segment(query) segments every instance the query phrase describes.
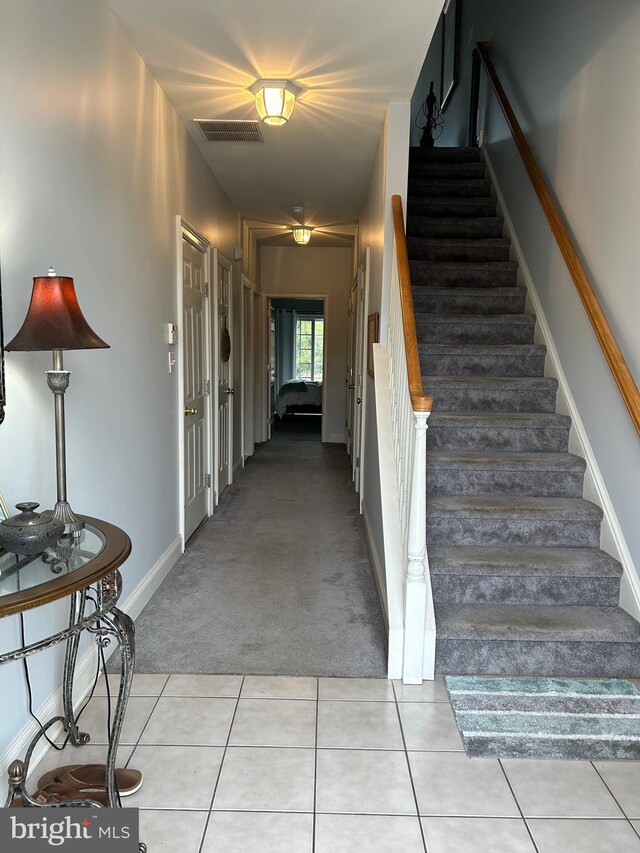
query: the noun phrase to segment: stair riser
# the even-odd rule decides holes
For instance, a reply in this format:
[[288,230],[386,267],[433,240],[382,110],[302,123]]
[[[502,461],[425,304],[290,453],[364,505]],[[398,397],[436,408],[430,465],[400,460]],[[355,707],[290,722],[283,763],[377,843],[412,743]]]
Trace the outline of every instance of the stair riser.
[[427,464],[427,493],[434,495],[477,495],[551,497],[582,497],[584,473],[577,473],[542,470],[538,471],[501,471],[464,469],[444,469],[437,466],[431,467]]
[[476,218],[474,217],[496,217],[496,200],[492,198],[460,199],[428,199],[419,197],[409,197],[407,203],[408,216]]
[[637,643],[600,642],[526,641],[472,639],[473,640],[438,639],[436,646],[436,672],[451,674],[525,675],[546,676],[623,677],[638,677],[640,673],[640,649]]
[[462,516],[444,515],[435,517],[427,515],[427,543],[431,545],[455,547],[456,546],[498,546],[502,545],[540,547],[598,547],[600,536],[600,521],[579,519],[573,520],[548,518],[544,516],[537,518],[506,518],[487,516],[479,512],[471,516]]
[[480,152],[479,148],[466,147],[447,147],[425,146],[423,147],[410,147],[409,152],[409,159],[412,164],[417,162],[442,163],[467,163],[471,162],[476,163],[480,163]]
[[539,737],[532,740],[528,737],[519,738],[512,735],[493,736],[475,735],[464,739],[466,753],[471,756],[505,758],[539,758],[543,754],[545,759],[588,760],[593,759],[595,754],[600,760],[640,760],[640,745],[637,740],[625,739],[610,741],[604,747],[600,739],[590,740],[566,738],[562,739]]
[[482,411],[487,412],[535,412],[550,413],[555,412],[556,387],[515,390],[489,389],[460,389],[450,386],[443,387],[436,384],[430,385],[428,378],[422,380],[426,391],[435,397],[433,411],[464,412]]
[[497,288],[475,288],[461,292],[453,288],[440,288],[416,287],[412,289],[415,312],[425,312],[437,314],[472,314],[482,316],[488,316],[498,314],[520,314],[524,312],[526,301],[526,289],[519,287]]
[[500,345],[513,344],[528,345],[534,343],[535,317],[525,321],[515,319],[511,322],[505,322],[495,323],[479,320],[475,322],[462,322],[453,318],[449,321],[444,317],[436,316],[427,318],[416,313],[416,327],[419,340],[432,344],[477,344]]
[[545,353],[530,354],[519,358],[513,355],[492,355],[442,354],[421,346],[420,353],[421,371],[440,376],[474,376],[517,377],[542,377],[544,372]]
[[432,179],[410,178],[408,186],[408,195],[412,197],[437,198],[473,198],[490,197],[491,186],[488,180],[480,179],[464,179],[460,180]]
[[510,253],[509,248],[501,245],[495,246],[483,244],[458,246],[451,244],[444,243],[440,245],[427,243],[424,238],[414,238],[407,239],[409,257],[414,260],[476,262],[495,261],[508,261]]
[[516,429],[502,428],[498,426],[493,427],[459,428],[436,425],[436,421],[431,421],[427,433],[427,447],[436,450],[484,450],[522,452],[566,452],[568,448],[569,430],[548,428]]
[[502,238],[504,227],[503,219],[496,217],[470,218],[453,217],[449,218],[432,218],[425,216],[413,216],[409,215],[407,221],[407,236],[431,238],[452,238],[456,239],[469,238]]
[[[589,578],[534,576],[499,576],[448,575],[431,573],[431,583],[435,606],[490,604],[518,605],[617,606],[619,599],[619,580],[615,578]],[[477,695],[473,699],[477,704]]]
[[511,267],[494,269],[486,269],[472,264],[466,269],[458,267],[441,267],[425,266],[419,261],[410,261],[411,282],[414,287],[422,286],[437,287],[484,287],[488,288],[501,287],[514,287],[517,283],[517,269]]
[[471,179],[484,179],[486,172],[485,165],[479,162],[457,163],[436,163],[420,162],[416,160],[410,163],[409,170],[409,180],[420,179],[462,180]]

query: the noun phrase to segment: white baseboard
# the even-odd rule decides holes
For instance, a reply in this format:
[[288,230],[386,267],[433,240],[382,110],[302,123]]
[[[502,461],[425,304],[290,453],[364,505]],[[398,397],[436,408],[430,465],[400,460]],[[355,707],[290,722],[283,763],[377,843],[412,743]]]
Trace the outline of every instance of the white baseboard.
[[344,432],[338,433],[331,433],[326,437],[325,443],[329,443],[346,444],[346,436]]
[[620,606],[640,622],[640,578],[627,544],[586,430],[560,361],[559,355],[544,311],[502,192],[487,148],[483,147],[481,151],[491,178],[505,226],[505,232],[511,241],[513,254],[519,265],[519,275],[527,289],[532,311],[537,317],[537,331],[547,348],[547,357],[544,374],[558,379],[557,411],[570,416],[572,423],[568,450],[586,459],[587,467],[585,474],[584,497],[596,504],[603,510],[600,547],[620,562],[623,568],[623,576],[621,580]]
[[[134,589],[124,602],[119,602],[119,607],[134,619],[140,614],[182,553],[182,537],[178,535],[151,569]],[[93,643],[77,661],[74,686],[75,707],[78,708],[88,694],[94,682],[97,664],[97,647]],[[37,722],[30,719],[9,745],[0,759],[0,778],[6,778],[6,771],[11,762],[18,758],[23,759],[28,747],[38,728]],[[44,721],[62,713],[62,684],[37,710],[36,715]],[[30,769],[34,769],[46,753],[50,747],[45,738],[41,738],[32,757]],[[55,739],[62,729],[61,725],[55,725],[48,731],[49,737]],[[104,650],[106,659],[118,648],[114,642]]]

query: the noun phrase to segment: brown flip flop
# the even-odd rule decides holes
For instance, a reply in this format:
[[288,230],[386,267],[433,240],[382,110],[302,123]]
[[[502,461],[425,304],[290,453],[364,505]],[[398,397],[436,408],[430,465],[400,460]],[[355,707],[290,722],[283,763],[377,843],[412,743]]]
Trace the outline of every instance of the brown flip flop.
[[[70,785],[57,782],[52,782],[45,785],[39,784],[38,791],[34,794],[33,799],[42,804],[59,803],[71,800],[94,800],[106,807],[108,805],[105,791],[88,792],[84,793]],[[11,801],[11,808],[22,808],[29,807],[32,805],[24,801],[23,797],[18,797]]]
[[[106,766],[102,764],[87,764],[85,765],[71,765],[59,767],[43,775],[38,782],[38,788],[46,787],[54,783],[61,783],[72,787],[79,791],[104,791],[106,787]],[[125,797],[134,794],[142,785],[143,777],[140,771],[133,769],[116,769],[116,781],[118,790],[121,797]]]

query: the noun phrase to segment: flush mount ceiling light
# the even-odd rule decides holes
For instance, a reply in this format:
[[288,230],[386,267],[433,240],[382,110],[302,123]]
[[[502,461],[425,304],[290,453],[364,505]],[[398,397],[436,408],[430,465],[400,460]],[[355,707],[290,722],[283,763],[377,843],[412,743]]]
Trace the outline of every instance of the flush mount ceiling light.
[[313,229],[305,226],[300,226],[292,229],[293,237],[296,243],[300,245],[306,245],[309,243],[311,235]]
[[256,108],[262,120],[268,125],[277,126],[284,125],[289,119],[294,110],[296,96],[300,94],[301,89],[287,80],[260,79],[249,89],[255,97]]

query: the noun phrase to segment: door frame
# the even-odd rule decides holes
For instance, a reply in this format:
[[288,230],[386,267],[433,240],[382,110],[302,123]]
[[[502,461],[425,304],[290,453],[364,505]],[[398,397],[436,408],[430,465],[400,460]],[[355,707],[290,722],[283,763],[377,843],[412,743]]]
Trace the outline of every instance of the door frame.
[[[233,332],[233,265],[217,247],[211,246],[210,251],[210,268],[213,272],[210,303],[211,307],[211,324],[213,331],[210,350],[211,392],[210,396],[212,413],[217,421],[219,404],[219,379],[217,354],[219,345],[218,332],[218,263],[230,273],[229,300],[229,326]],[[212,458],[213,502],[216,507],[219,503],[220,498],[218,441],[213,441]],[[228,445],[228,481],[225,488],[233,483],[233,405],[230,400],[229,404]],[[232,340],[229,376],[230,384],[233,388],[233,365],[235,344]]]
[[[241,368],[242,402],[241,414],[242,420],[241,426],[242,462],[243,467],[247,458],[253,455],[255,447],[255,422],[256,402],[254,382],[255,376],[254,362],[256,357],[255,336],[255,296],[257,289],[255,284],[245,275],[241,274],[242,297],[241,301],[242,355]],[[249,301],[248,314],[245,310],[245,299]]]
[[[186,527],[185,510],[185,440],[184,417],[185,396],[184,389],[184,342],[183,315],[184,311],[183,290],[183,239],[203,254],[205,290],[204,298],[209,304],[205,304],[203,338],[203,360],[204,380],[211,382],[210,358],[212,331],[211,323],[210,270],[210,242],[186,220],[180,215],[176,215],[177,317],[178,339],[177,347],[178,415],[178,530],[181,541],[181,548],[183,553],[186,545],[185,536]],[[205,396],[205,438],[207,469],[212,473],[212,448],[213,447],[211,393]],[[207,518],[213,514],[212,488],[209,488],[206,502]]]
[[361,400],[359,417],[360,419],[358,448],[355,449],[359,455],[359,468],[358,475],[355,479],[356,485],[356,490],[359,494],[360,513],[363,513],[363,498],[364,492],[363,487],[365,467],[364,463],[367,410],[367,349],[368,345],[367,334],[367,322],[369,307],[371,252],[370,247],[366,247],[363,264],[359,268],[358,273],[359,283],[362,282],[362,292],[357,304],[362,313],[360,351],[356,358],[356,365],[359,369],[356,379],[356,396],[358,392],[358,384],[361,388],[360,396]]
[[[297,291],[284,293],[278,292],[264,294],[266,301],[266,315],[269,316],[269,310],[272,299],[323,300],[323,308],[324,329],[323,338],[323,374],[321,442],[327,442],[329,434],[329,404],[328,383],[326,379],[331,361],[331,339],[332,327],[331,304],[331,292],[317,292]],[[266,382],[267,396],[270,392],[269,383],[269,341],[266,340],[266,356],[267,366],[265,382]],[[268,417],[268,399],[267,401],[267,419]]]

